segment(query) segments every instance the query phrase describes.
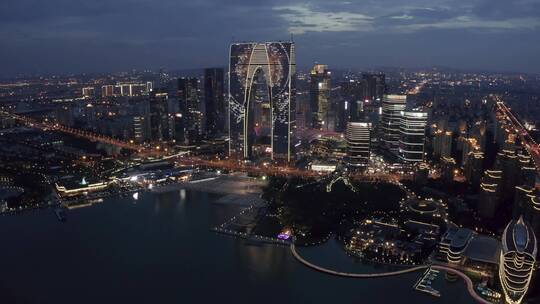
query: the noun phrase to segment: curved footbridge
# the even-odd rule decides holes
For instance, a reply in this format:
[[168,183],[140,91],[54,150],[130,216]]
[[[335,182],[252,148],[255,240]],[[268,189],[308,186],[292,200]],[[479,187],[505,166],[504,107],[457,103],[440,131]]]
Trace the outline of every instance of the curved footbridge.
[[379,273],[368,273],[370,274],[352,273],[340,272],[336,271],[316,265],[306,260],[301,256],[297,253],[294,243],[291,243],[290,249],[293,255],[298,261],[307,266],[318,271],[329,274],[337,276],[355,278],[372,278],[393,276],[403,274],[409,273],[421,270],[430,267],[427,265],[423,265],[396,271]]
[[462,278],[466,283],[468,291],[470,294],[477,302],[485,304],[492,304],[480,296],[475,292],[472,280],[465,274],[455,269],[443,266],[435,265],[422,265],[401,270],[388,272],[376,273],[368,273],[364,274],[360,273],[351,273],[335,271],[333,270],[316,265],[304,259],[297,251],[293,240],[290,246],[290,249],[294,257],[300,262],[306,266],[315,270],[328,274],[336,276],[352,278],[379,278],[400,275],[415,272],[430,267],[433,269],[441,270],[454,273]]

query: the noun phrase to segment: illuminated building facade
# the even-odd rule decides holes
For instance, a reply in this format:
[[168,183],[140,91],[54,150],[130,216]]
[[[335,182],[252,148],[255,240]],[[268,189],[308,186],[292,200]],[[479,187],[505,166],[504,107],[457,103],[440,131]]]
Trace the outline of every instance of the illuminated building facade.
[[513,304],[517,304],[522,302],[528,290],[534,270],[537,252],[537,243],[535,235],[531,226],[524,221],[522,217],[517,220],[512,220],[505,229],[502,236],[502,251],[500,255],[499,272],[499,277],[505,297],[506,303]]
[[332,130],[332,124],[333,120],[330,114],[330,97],[331,83],[330,72],[327,65],[320,64],[316,64],[312,69],[310,73],[310,105],[312,110],[313,122],[313,127],[317,129]]
[[169,136],[169,130],[168,107],[168,94],[161,91],[157,90],[151,93],[149,105],[150,131],[150,135],[151,141],[156,142],[167,140]]
[[178,78],[178,89],[177,96],[178,94],[180,112],[184,122],[184,128],[185,132],[184,137],[187,144],[192,144],[197,142],[201,139],[203,131],[203,119],[202,108],[199,96],[199,82],[197,78]]
[[295,67],[295,53],[294,42],[266,42],[262,43],[253,42],[249,43],[235,43],[230,46],[229,83],[229,154],[232,158],[243,159],[251,159],[254,155],[254,144],[263,130],[258,129],[258,123],[255,119],[255,110],[259,105],[263,113],[258,117],[264,117],[264,104],[268,104],[269,129],[269,142],[266,150],[271,158],[289,161],[293,158],[293,134],[295,127]]
[[114,96],[114,86],[112,85],[106,85],[102,86],[101,96],[104,97],[109,97]]
[[351,167],[366,167],[369,163],[371,143],[371,123],[361,122],[349,122],[347,126],[346,134],[347,148],[347,164]]
[[85,98],[90,98],[95,96],[95,88],[93,87],[86,87],[82,88],[82,96]]
[[484,176],[480,185],[480,198],[478,208],[478,212],[481,217],[486,218],[493,218],[499,205],[500,197],[500,191],[502,180],[502,171],[498,170],[487,170],[484,175]]
[[406,111],[401,113],[400,133],[399,144],[399,157],[403,162],[412,163],[422,162],[424,159],[425,131],[427,123],[428,114],[426,112]]
[[400,130],[402,116],[401,113],[405,110],[406,106],[406,95],[387,95],[384,99],[382,104],[381,123],[382,136],[382,140],[386,148],[387,149],[392,152],[397,153],[399,148]]
[[[473,236],[473,231],[469,229],[458,229],[456,232],[448,231],[439,245],[441,251],[446,254],[447,261],[451,266],[456,267],[463,264],[464,260],[464,254],[467,247]],[[449,271],[446,276],[449,281],[453,281],[457,280],[457,276]],[[454,232],[451,238],[450,236],[450,232]]]

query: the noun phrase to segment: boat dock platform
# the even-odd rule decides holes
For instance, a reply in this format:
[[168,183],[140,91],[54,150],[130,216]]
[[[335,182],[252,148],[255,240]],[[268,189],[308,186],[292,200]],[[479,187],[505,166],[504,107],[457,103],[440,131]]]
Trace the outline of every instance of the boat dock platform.
[[427,293],[431,295],[436,297],[440,297],[441,295],[439,291],[434,289],[431,285],[432,281],[435,280],[439,273],[439,270],[433,269],[430,266],[421,276],[418,280],[413,286],[416,290]]

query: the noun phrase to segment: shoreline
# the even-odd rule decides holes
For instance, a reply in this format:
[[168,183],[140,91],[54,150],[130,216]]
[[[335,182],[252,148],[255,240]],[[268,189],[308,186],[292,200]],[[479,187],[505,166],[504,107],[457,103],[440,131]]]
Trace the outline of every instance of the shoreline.
[[403,270],[387,272],[366,274],[358,273],[351,273],[335,271],[312,263],[303,258],[298,252],[293,240],[290,246],[290,250],[294,258],[302,264],[311,269],[330,275],[351,278],[379,278],[393,276],[398,276],[403,274],[412,273],[423,269],[430,268],[454,273],[464,280],[470,295],[473,299],[479,303],[486,304],[493,304],[476,293],[472,280],[465,274],[458,270],[444,266],[427,264],[409,268]]

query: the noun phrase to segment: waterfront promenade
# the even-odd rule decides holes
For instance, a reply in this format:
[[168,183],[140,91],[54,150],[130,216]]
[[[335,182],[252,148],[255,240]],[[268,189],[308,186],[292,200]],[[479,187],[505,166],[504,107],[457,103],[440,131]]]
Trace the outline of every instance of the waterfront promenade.
[[482,304],[490,304],[492,303],[486,300],[476,293],[472,280],[466,275],[460,271],[452,268],[438,265],[422,265],[401,270],[395,271],[376,273],[353,273],[341,272],[322,267],[314,264],[306,260],[297,252],[296,247],[293,240],[290,246],[291,252],[295,258],[297,260],[306,266],[315,270],[331,275],[352,278],[377,278],[401,275],[403,274],[410,273],[425,269],[429,267],[435,269],[454,273],[460,277],[465,281],[469,293],[473,299]]
[[337,276],[353,278],[378,278],[383,277],[394,276],[414,272],[424,269],[430,266],[426,265],[422,265],[418,266],[395,271],[378,273],[351,273],[341,272],[322,267],[314,264],[304,259],[297,251],[293,240],[290,246],[291,251],[293,255],[298,261],[307,266],[318,271],[329,274]]

